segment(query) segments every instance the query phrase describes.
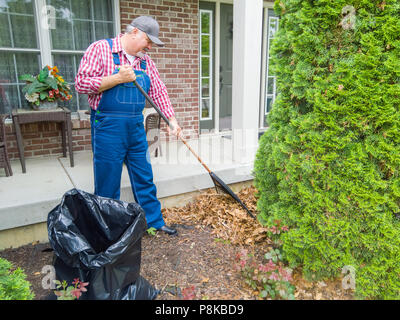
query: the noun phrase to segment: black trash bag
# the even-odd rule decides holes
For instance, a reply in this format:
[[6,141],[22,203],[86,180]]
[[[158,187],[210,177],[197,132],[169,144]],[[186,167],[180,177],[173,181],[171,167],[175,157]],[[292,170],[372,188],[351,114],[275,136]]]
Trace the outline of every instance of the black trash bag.
[[54,265],[57,279],[61,281],[66,280],[70,286],[74,279],[78,278],[83,282],[89,282],[86,290],[79,299],[88,300],[153,300],[159,293],[147,280],[140,276],[141,252],[141,240],[147,226],[144,212],[140,205],[98,196],[76,189],[72,189],[64,194],[61,203],[48,213],[47,223],[49,240],[55,254]]

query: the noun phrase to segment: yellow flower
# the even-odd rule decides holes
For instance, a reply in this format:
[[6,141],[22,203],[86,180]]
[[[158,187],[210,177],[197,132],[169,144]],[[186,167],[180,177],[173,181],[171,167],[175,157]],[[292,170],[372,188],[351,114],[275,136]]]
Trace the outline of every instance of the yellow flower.
[[61,76],[57,76],[57,80],[62,83],[64,83],[65,82],[63,78]]
[[54,72],[58,73],[59,71],[58,67],[56,66],[54,66],[53,69]]

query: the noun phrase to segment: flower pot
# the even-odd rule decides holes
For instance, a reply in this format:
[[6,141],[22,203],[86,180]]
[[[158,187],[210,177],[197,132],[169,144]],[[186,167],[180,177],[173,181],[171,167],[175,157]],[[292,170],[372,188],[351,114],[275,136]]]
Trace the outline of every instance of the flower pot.
[[49,102],[51,101],[41,101],[39,105],[39,106],[32,104],[32,108],[35,110],[53,110],[58,108],[58,104],[57,101]]

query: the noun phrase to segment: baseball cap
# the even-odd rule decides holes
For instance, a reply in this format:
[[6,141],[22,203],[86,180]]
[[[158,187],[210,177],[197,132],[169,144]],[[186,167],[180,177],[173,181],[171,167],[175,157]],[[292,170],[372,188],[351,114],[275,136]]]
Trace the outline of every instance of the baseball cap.
[[130,24],[132,26],[146,33],[150,40],[154,43],[159,46],[164,46],[164,43],[158,38],[159,34],[159,25],[157,21],[151,17],[149,16],[141,16],[139,17],[134,19]]

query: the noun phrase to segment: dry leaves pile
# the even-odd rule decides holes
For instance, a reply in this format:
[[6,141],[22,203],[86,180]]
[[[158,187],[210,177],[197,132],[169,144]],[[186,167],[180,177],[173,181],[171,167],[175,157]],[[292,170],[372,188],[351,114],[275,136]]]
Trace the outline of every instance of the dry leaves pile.
[[[163,209],[163,216],[165,217],[166,223],[171,225],[175,224],[198,223],[213,227],[213,233],[218,238],[226,240],[233,244],[242,245],[250,245],[262,242],[269,242],[267,235],[268,229],[264,227],[256,220],[249,216],[247,212],[234,200],[230,196],[223,194],[218,194],[214,189],[210,189],[195,198],[192,202],[188,203],[186,206]],[[244,189],[237,194],[251,212],[256,213],[256,208],[257,200],[255,196],[256,190],[253,186]]]
[[[268,228],[264,227],[257,221],[250,217],[244,209],[235,201],[230,196],[216,193],[215,189],[210,189],[202,193],[186,206],[163,209],[163,215],[167,224],[171,225],[194,224],[210,226],[216,238],[222,239],[232,244],[241,246],[252,247],[252,252],[259,261],[263,261],[263,254],[268,251],[272,243],[268,236]],[[341,300],[354,299],[353,290],[344,290],[342,287],[341,279],[337,279],[314,282],[310,282],[304,279],[302,275],[301,269],[295,269],[292,283],[296,288],[295,296],[296,300]],[[251,212],[256,213],[256,190],[253,186],[243,189],[237,194]],[[258,292],[253,292],[249,296],[258,297]]]

